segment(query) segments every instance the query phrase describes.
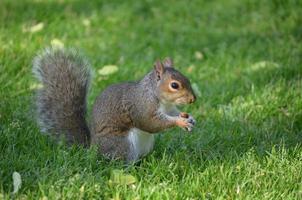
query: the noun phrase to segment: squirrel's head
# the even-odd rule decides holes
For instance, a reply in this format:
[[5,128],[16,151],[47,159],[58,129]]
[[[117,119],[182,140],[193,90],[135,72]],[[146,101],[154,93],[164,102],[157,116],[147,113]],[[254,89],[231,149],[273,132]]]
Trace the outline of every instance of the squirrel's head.
[[196,99],[196,97],[192,89],[190,82],[185,76],[175,69],[174,68],[173,62],[171,58],[166,58],[163,63],[161,61],[157,60],[154,65],[154,71],[156,76],[157,84],[157,94],[160,100],[160,101],[171,104],[175,105],[179,105],[193,103]]

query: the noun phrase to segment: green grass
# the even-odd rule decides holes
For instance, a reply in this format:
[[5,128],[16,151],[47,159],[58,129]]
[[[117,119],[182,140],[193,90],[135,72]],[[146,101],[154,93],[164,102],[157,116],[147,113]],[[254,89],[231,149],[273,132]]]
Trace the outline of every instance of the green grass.
[[[52,1],[34,0],[30,1],[0,0],[0,7],[0,199],[43,199],[165,199],[302,199],[302,193],[302,16],[302,3],[298,0],[251,1],[253,0],[195,1],[150,0],[146,1]],[[198,125],[190,135],[177,128],[158,135],[154,151],[135,165],[126,166],[120,162],[114,161],[110,162],[97,155],[95,149],[68,148],[61,144],[56,144],[41,134],[35,122],[33,101],[35,80],[31,73],[31,61],[38,51],[50,45],[55,38],[63,42],[66,47],[74,47],[82,50],[90,60],[96,72],[105,65],[113,64],[119,67],[119,72],[104,78],[95,73],[89,96],[89,110],[97,94],[110,84],[118,82],[138,79],[151,69],[155,59],[170,56],[175,59],[176,66],[198,86],[201,95],[195,104],[184,109],[196,117]],[[108,183],[113,169],[118,169],[137,178],[137,182],[130,186]],[[18,171],[22,178],[22,186],[16,195],[11,194],[13,190],[12,173]],[[39,23],[43,23],[43,28],[36,32],[25,31]],[[203,59],[197,59],[196,52],[203,53]]]

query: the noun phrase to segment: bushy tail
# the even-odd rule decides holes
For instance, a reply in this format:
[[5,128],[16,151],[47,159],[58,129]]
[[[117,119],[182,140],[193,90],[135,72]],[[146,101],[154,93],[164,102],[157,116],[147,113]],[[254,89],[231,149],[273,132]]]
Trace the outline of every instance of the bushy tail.
[[74,50],[55,49],[50,48],[47,49],[35,58],[33,64],[33,72],[37,79],[42,83],[43,87],[38,92],[36,102],[38,114],[38,122],[41,128],[42,132],[50,134],[54,136],[58,139],[63,136],[66,140],[68,144],[78,143],[86,146],[89,145],[90,135],[88,127],[85,119],[86,111],[86,97],[90,79],[90,68],[88,62],[83,58]]

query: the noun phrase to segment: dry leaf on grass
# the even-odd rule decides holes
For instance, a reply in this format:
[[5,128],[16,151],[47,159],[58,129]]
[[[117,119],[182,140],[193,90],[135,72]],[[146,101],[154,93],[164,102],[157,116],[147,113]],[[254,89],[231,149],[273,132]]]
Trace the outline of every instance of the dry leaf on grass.
[[29,32],[33,33],[41,31],[44,27],[44,23],[42,22],[39,23],[34,25],[30,27],[24,28],[23,31],[25,32]]
[[13,177],[13,188],[14,186],[13,194],[16,194],[21,187],[22,182],[21,177],[21,175],[17,172],[13,172],[12,179]]
[[200,51],[196,51],[194,54],[194,55],[197,60],[201,60],[205,57],[204,56]]
[[281,66],[278,64],[273,62],[267,61],[262,61],[255,63],[248,68],[247,70],[253,72],[253,71],[257,71],[263,69],[267,69],[278,68]]
[[83,19],[82,22],[83,25],[87,27],[89,27],[91,23],[92,22],[88,19]]
[[137,181],[135,177],[129,174],[125,174],[122,170],[112,170],[109,182],[109,184],[113,184],[126,185],[131,185],[133,184]]
[[55,37],[52,41],[51,39],[51,45],[54,47],[59,48],[63,48],[64,47],[64,43],[60,40],[56,38]]
[[99,70],[98,69],[98,74],[101,75],[105,76],[108,75],[115,73],[118,71],[118,67],[115,65],[107,65],[105,66]]

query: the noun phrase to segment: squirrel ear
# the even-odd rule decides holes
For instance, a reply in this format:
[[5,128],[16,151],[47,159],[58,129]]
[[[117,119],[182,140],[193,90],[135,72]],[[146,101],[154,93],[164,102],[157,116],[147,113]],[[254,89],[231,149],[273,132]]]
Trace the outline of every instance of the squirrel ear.
[[170,68],[168,67],[173,68],[174,64],[172,59],[169,57],[165,58],[165,59],[163,63],[164,67]]
[[164,70],[165,70],[163,65],[160,60],[157,60],[154,65],[154,70],[155,68],[156,75],[159,81],[161,79],[163,72],[164,74]]

